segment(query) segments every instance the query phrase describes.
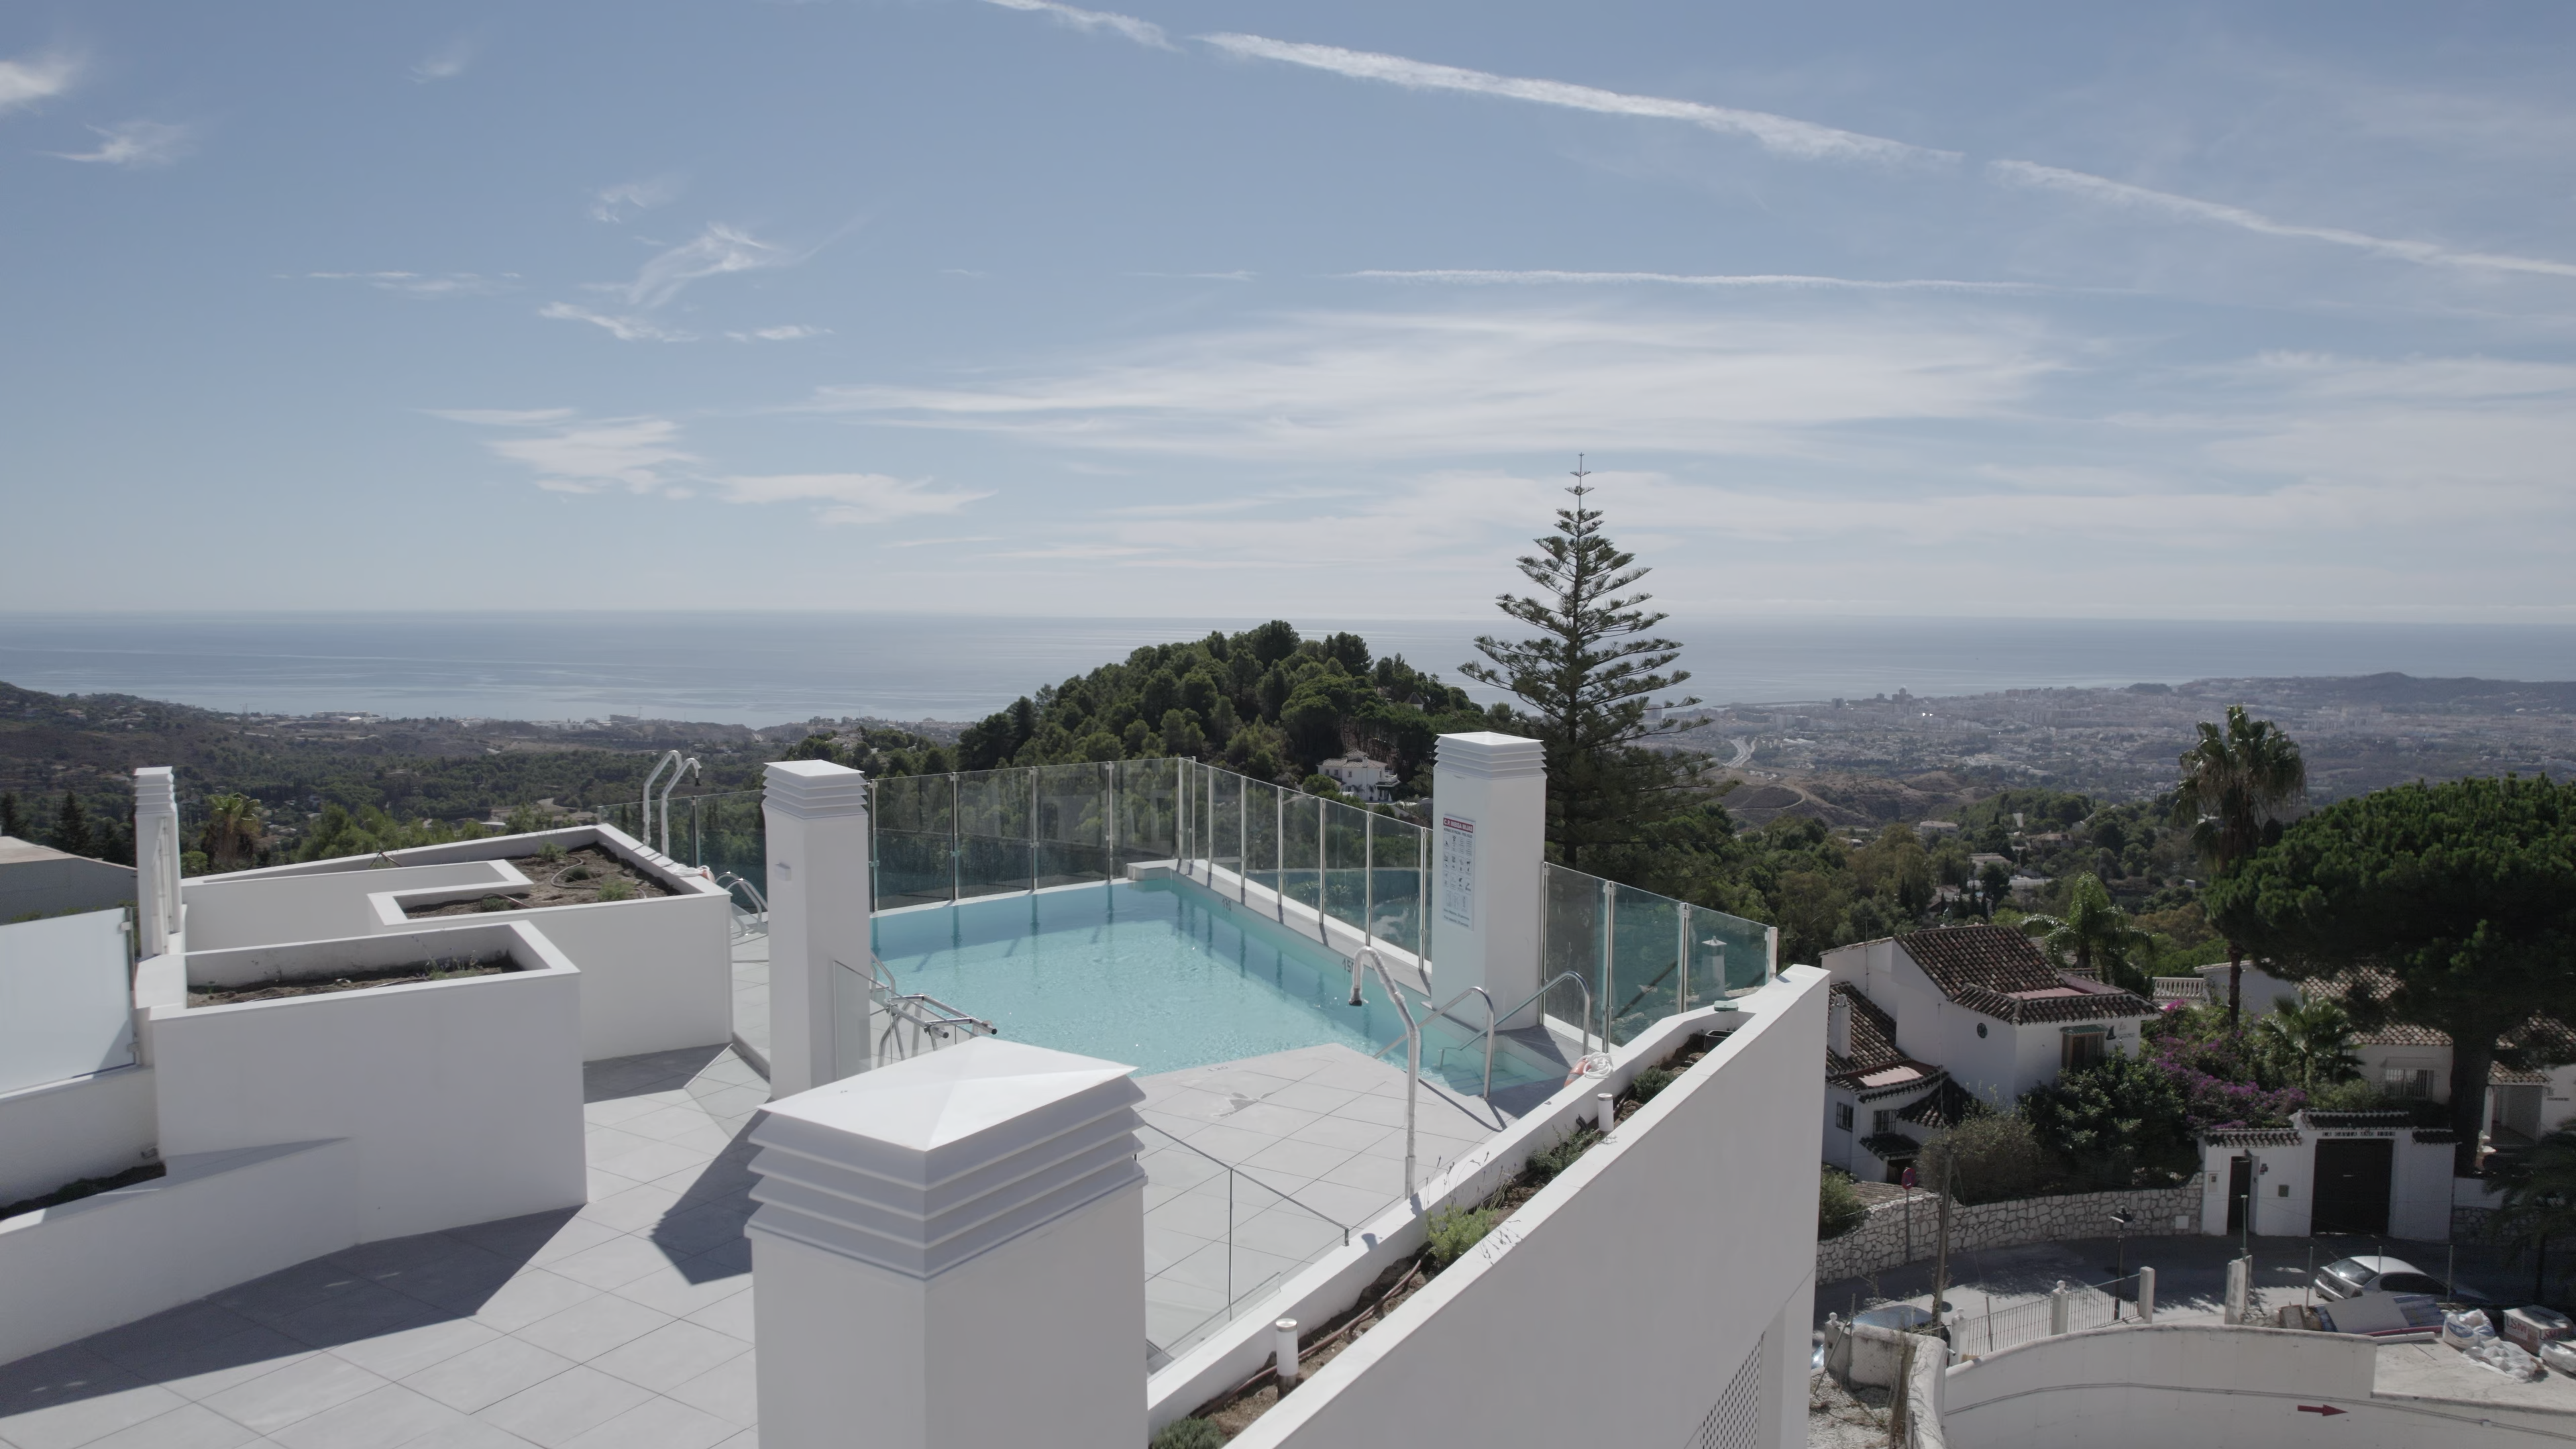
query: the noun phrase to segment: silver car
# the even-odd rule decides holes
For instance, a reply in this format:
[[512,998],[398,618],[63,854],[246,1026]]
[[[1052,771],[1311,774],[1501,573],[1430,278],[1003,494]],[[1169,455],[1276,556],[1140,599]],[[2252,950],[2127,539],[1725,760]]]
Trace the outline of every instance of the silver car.
[[2454,1293],[2452,1286],[2403,1260],[2384,1256],[2357,1256],[2332,1262],[2318,1271],[2313,1282],[2319,1297],[2338,1302],[2367,1293],[2425,1294],[2446,1302],[2483,1302],[2479,1295],[2464,1290]]

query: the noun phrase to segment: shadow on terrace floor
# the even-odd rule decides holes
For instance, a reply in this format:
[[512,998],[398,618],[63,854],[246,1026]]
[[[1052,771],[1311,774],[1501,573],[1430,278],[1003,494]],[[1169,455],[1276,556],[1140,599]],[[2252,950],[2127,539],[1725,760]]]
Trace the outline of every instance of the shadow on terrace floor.
[[729,1049],[707,1047],[592,1063],[584,1068],[590,1198],[586,1206],[361,1245],[0,1368],[0,1441],[77,1444],[164,1416],[215,1416],[262,1435],[314,1420],[299,1436],[349,1442],[376,1437],[363,1423],[325,1433],[320,1416],[398,1398],[415,1418],[469,1418],[548,1443],[570,1423],[638,1414],[696,1421],[702,1433],[751,1425],[750,1364],[747,1132],[767,1088]]

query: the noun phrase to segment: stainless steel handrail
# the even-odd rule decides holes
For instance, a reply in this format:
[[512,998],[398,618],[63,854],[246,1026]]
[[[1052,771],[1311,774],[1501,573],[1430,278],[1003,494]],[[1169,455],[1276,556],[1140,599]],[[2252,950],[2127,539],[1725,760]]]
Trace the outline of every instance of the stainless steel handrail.
[[1414,1197],[1416,1185],[1416,1127],[1420,1069],[1420,1027],[1382,958],[1372,947],[1364,945],[1351,959],[1349,1006],[1362,1005],[1362,986],[1363,962],[1374,969],[1406,1024],[1408,1048],[1408,1092],[1406,1106],[1406,1144],[1404,1178],[1404,1194],[1409,1201]]
[[[670,797],[684,777],[692,772],[703,773],[698,758],[691,757],[682,761],[662,789],[660,795],[660,815],[661,819],[659,851],[665,858],[670,858],[670,826],[669,811]],[[653,845],[650,831],[651,820],[648,811],[646,845]]]
[[970,1015],[926,993],[902,993],[889,970],[871,952],[867,972],[870,1000],[886,1010],[890,1021],[878,1038],[873,1056],[881,1056],[887,1042],[894,1040],[900,1028],[909,1024],[916,1032],[945,1039],[950,1032],[998,1036],[998,1027],[990,1021]]
[[[1495,1029],[1498,1019],[1490,994],[1482,986],[1469,986],[1430,1012],[1433,1018],[1447,1017],[1450,1008],[1472,994],[1483,998],[1488,1020],[1483,1032],[1484,1060],[1483,1088],[1480,1095],[1490,1098],[1492,1066],[1495,1048]],[[1372,1054],[1372,1060],[1382,1058],[1400,1044],[1402,1038],[1386,1044]],[[1443,1047],[1443,1061],[1449,1048]]]
[[683,758],[680,751],[674,749],[666,752],[648,775],[641,792],[638,839],[648,850],[653,847],[654,786],[664,770],[678,765]]
[[[1592,999],[1588,984],[1576,971],[1566,970],[1543,984],[1535,991],[1507,1011],[1501,1014],[1500,1019],[1508,1019],[1542,997],[1558,983],[1569,980],[1574,982],[1584,995],[1584,1014],[1581,1024],[1581,1039],[1587,1056],[1592,1053]],[[1602,1037],[1602,1049],[1607,1051],[1606,1029]]]

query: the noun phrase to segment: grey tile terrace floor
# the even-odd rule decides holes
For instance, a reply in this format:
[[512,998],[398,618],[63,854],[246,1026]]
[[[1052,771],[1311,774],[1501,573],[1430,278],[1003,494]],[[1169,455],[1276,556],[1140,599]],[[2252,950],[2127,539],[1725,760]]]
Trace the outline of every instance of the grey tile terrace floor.
[[[1343,1228],[1356,1229],[1404,1194],[1406,1072],[1343,1046],[1323,1045],[1140,1078],[1146,1171],[1147,1336],[1157,1364],[1258,1301],[1264,1289],[1343,1242]],[[1494,1105],[1450,1092],[1426,1078],[1415,1111],[1416,1180],[1425,1181],[1481,1143],[1508,1120]]]
[[585,1069],[591,1197],[586,1207],[378,1243],[323,1258],[0,1369],[0,1444],[13,1449],[151,1449],[274,1444],[296,1449],[413,1445],[457,1449],[753,1446],[756,1442],[749,1256],[741,1225],[749,1214],[746,1129],[767,1087],[732,1050],[708,1048],[593,1063]]

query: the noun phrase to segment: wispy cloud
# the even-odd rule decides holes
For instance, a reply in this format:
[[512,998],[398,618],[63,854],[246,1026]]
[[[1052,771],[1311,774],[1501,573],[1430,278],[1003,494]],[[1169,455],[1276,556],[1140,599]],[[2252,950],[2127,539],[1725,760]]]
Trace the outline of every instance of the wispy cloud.
[[987,491],[940,490],[925,482],[865,473],[729,476],[720,480],[720,495],[729,502],[752,504],[816,502],[815,517],[827,525],[881,523],[914,517],[953,514],[970,503],[992,495]]
[[473,273],[421,274],[404,271],[349,272],[343,271],[314,271],[303,274],[307,279],[360,282],[375,288],[424,299],[439,299],[461,296],[490,295],[510,290],[510,282]]
[[2576,263],[2451,249],[2434,243],[2380,237],[2350,230],[2289,223],[2243,208],[2131,185],[2095,175],[2017,160],[1989,162],[1987,173],[2005,184],[2079,197],[2124,208],[2225,225],[2261,235],[2321,242],[2418,264],[2568,277],[2576,277]]
[[1720,289],[1842,290],[1879,291],[1949,291],[2021,293],[2055,290],[2034,284],[1931,279],[1869,280],[1793,274],[1709,275],[1614,271],[1432,269],[1428,270],[1367,270],[1344,274],[1345,278],[1463,286],[1531,286],[1564,285],[1589,286],[1659,285]]
[[1166,50],[1176,50],[1161,27],[1128,15],[1083,9],[1051,0],[987,0],[992,4],[1013,10],[1044,13],[1066,25],[1086,31],[1109,30],[1143,46]]
[[667,204],[680,194],[681,182],[675,177],[663,176],[609,186],[594,193],[590,214],[596,220],[612,223],[624,221],[631,215]]
[[868,386],[823,390],[816,406],[868,414],[880,423],[1016,435],[1086,450],[1318,460],[1405,456],[1484,456],[1525,448],[1555,449],[1585,437],[1619,437],[1630,449],[1781,456],[1819,447],[1824,425],[1999,416],[2018,405],[2039,377],[2066,365],[2030,324],[2014,317],[1682,317],[1621,311],[1519,309],[1468,314],[1314,314],[1246,330],[1173,337],[1060,373],[954,388]]
[[674,342],[695,340],[692,334],[663,327],[647,318],[599,313],[567,303],[555,302],[540,308],[538,315],[546,319],[584,322],[602,328],[621,341],[655,341]]
[[100,163],[132,169],[166,165],[186,155],[193,145],[190,127],[137,119],[110,127],[89,127],[102,139],[97,149],[86,153],[59,152],[51,153],[63,159],[88,163]]
[[0,114],[32,105],[68,91],[77,79],[81,68],[78,59],[68,52],[53,51],[12,59],[0,59]]
[[460,38],[436,50],[411,68],[411,77],[418,83],[427,83],[454,78],[464,73],[474,58],[476,46],[470,38]]
[[433,415],[471,425],[509,429],[522,435],[488,440],[486,445],[494,454],[531,469],[540,489],[586,495],[621,488],[637,494],[686,495],[672,474],[675,467],[700,461],[679,446],[679,425],[666,418],[647,416],[586,420],[565,409],[528,410],[433,410]]
[[789,341],[828,335],[831,329],[799,324],[791,324],[741,331],[732,331],[725,334],[731,339],[744,342],[761,341]]
[[1767,151],[1794,158],[1881,162],[1957,161],[1959,155],[1779,115],[1675,99],[1622,93],[1553,80],[1509,77],[1390,55],[1223,32],[1198,38],[1230,54],[1308,67],[1356,79],[1376,81],[1413,89],[1464,92],[1595,113],[1679,121],[1755,141]]
[[646,263],[633,281],[620,288],[632,304],[650,307],[664,306],[693,281],[713,276],[791,266],[804,260],[808,254],[795,253],[759,240],[740,228],[719,223],[710,225],[696,239],[663,252]]

